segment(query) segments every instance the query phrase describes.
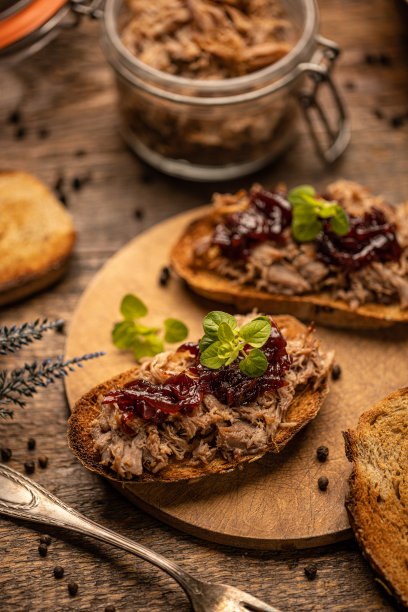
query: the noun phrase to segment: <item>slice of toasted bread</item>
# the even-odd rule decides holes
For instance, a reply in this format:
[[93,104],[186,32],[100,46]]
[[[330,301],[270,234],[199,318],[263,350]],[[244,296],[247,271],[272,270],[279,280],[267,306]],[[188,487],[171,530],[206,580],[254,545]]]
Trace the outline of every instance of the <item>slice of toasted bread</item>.
[[371,409],[361,415],[356,431],[351,430],[344,432],[347,458],[355,464],[349,480],[350,488],[346,498],[346,506],[352,528],[363,553],[384,586],[403,606],[408,608],[408,387],[390,394]]
[[[111,468],[101,465],[99,454],[95,450],[91,433],[92,423],[99,414],[98,405],[99,398],[113,388],[120,388],[126,383],[134,379],[139,369],[139,365],[93,388],[76,402],[68,426],[68,444],[75,455],[87,468],[113,480],[124,482],[172,482],[200,478],[211,474],[231,471],[241,464],[257,460],[268,452],[279,453],[292,438],[298,432],[311,420],[316,416],[328,391],[328,381],[329,371],[316,390],[312,382],[303,388],[299,389],[287,411],[285,419],[291,426],[278,429],[270,447],[254,455],[246,455],[233,462],[229,462],[221,457],[217,457],[208,464],[200,466],[192,465],[186,460],[180,461],[170,464],[155,474],[146,472],[132,480],[123,480]],[[278,316],[274,319],[288,341],[306,333],[306,327],[291,316]]]
[[396,304],[365,303],[353,310],[346,301],[333,300],[326,292],[294,296],[275,295],[246,285],[240,285],[211,271],[196,267],[194,263],[194,247],[200,239],[213,233],[214,227],[214,215],[210,208],[208,214],[192,222],[184,231],[172,250],[170,256],[172,264],[180,277],[198,294],[215,301],[234,305],[239,312],[247,312],[254,308],[274,314],[287,313],[306,321],[313,321],[337,327],[367,329],[386,327],[399,322],[408,322],[408,309],[403,310]]
[[25,172],[0,172],[0,305],[15,301],[43,288],[58,280],[67,269],[67,260],[72,250],[75,239],[75,234],[71,217],[47,187],[35,177]]

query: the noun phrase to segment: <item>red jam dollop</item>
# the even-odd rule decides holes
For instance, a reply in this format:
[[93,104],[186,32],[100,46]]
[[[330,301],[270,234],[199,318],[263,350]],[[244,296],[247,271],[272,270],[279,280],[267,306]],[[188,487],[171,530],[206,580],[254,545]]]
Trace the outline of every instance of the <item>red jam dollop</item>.
[[220,248],[221,253],[226,257],[244,259],[249,256],[251,248],[262,242],[268,240],[283,241],[283,231],[290,226],[292,219],[292,209],[290,204],[282,195],[263,190],[259,190],[250,194],[250,204],[246,210],[238,211],[227,216],[224,222],[217,225],[211,242]]
[[[188,414],[201,403],[204,394],[212,394],[221,402],[229,406],[246,405],[256,400],[259,395],[276,390],[287,385],[282,375],[290,368],[291,359],[286,350],[286,342],[274,320],[268,316],[271,323],[271,332],[269,338],[262,348],[268,361],[268,366],[264,374],[256,378],[250,378],[241,372],[239,365],[240,356],[234,363],[214,371],[200,364],[199,343],[186,343],[180,346],[178,351],[189,351],[194,358],[194,362],[188,370],[169,378],[162,384],[153,384],[144,379],[131,381],[119,390],[112,390],[106,395],[102,403],[107,404],[116,403],[122,412],[122,427],[129,434],[134,436],[134,431],[127,425],[128,421],[137,417],[156,423],[160,423],[167,419],[168,415],[177,413]],[[246,350],[252,350],[247,345]]]
[[324,230],[316,237],[316,242],[318,257],[326,263],[346,267],[350,269],[359,269],[374,260],[388,261],[393,260],[399,260],[402,250],[397,240],[394,225],[387,220],[383,212],[373,207],[361,217],[349,215],[349,231],[346,235],[340,236],[329,230],[329,222],[324,222]]

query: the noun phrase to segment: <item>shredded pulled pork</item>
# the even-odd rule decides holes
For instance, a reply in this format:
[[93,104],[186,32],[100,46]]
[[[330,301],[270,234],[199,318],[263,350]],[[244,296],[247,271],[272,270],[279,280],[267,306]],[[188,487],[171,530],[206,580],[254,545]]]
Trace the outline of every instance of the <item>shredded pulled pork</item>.
[[122,40],[129,50],[143,62],[158,70],[183,77],[215,80],[240,76],[272,64],[289,52],[294,42],[294,29],[285,17],[282,7],[274,0],[127,0],[129,16],[122,32]]
[[[247,259],[239,261],[221,257],[218,248],[211,245],[211,236],[205,236],[196,244],[195,255],[197,267],[205,267],[242,285],[250,285],[269,293],[290,296],[311,293],[322,293],[334,300],[339,299],[348,303],[351,309],[356,309],[362,304],[376,302],[386,304],[398,302],[401,308],[408,308],[408,203],[394,208],[386,203],[381,196],[374,196],[366,189],[354,182],[340,180],[328,186],[327,192],[330,197],[341,204],[351,214],[360,216],[374,206],[385,213],[388,220],[394,224],[398,241],[403,250],[399,261],[374,261],[357,270],[349,270],[343,267],[325,263],[316,259],[316,248],[314,243],[297,244],[291,237],[290,231],[286,232],[284,245],[267,241],[254,248]],[[247,194],[241,191],[236,196],[216,194],[214,199],[215,209],[218,213],[218,220],[233,210],[245,208],[249,201]]]
[[[156,473],[169,464],[186,459],[190,466],[208,464],[216,455],[231,461],[243,455],[253,455],[271,446],[278,427],[285,426],[285,415],[297,390],[310,383],[316,389],[329,373],[333,360],[333,353],[324,353],[309,329],[305,334],[287,342],[287,351],[292,359],[292,366],[283,376],[288,385],[259,397],[256,402],[243,406],[227,407],[210,394],[205,394],[199,406],[189,417],[179,413],[171,415],[164,423],[155,424],[136,417],[125,424],[134,431],[135,435],[131,436],[123,430],[121,418],[122,414],[115,403],[102,405],[103,396],[100,397],[100,413],[93,425],[92,433],[95,448],[100,454],[102,464],[110,467],[123,478],[128,479],[142,474],[144,470]],[[163,382],[171,375],[179,373],[192,366],[195,358],[187,351],[182,353],[166,352],[145,360],[137,377],[156,384]]]

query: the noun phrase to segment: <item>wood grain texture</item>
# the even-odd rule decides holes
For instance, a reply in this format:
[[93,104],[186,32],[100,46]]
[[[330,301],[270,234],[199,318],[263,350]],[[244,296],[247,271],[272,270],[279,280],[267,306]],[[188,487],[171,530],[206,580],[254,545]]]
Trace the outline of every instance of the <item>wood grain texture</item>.
[[[79,297],[100,267],[120,248],[141,231],[166,218],[206,202],[218,185],[199,185],[168,179],[146,168],[127,150],[117,133],[116,102],[111,73],[98,46],[98,23],[82,23],[78,30],[64,32],[49,46],[14,69],[0,68],[0,165],[4,168],[30,170],[52,187],[62,173],[68,202],[79,236],[69,274],[54,288],[17,305],[0,309],[0,322],[8,324],[42,316],[66,318],[68,328]],[[87,516],[139,541],[178,561],[197,575],[238,586],[276,605],[284,612],[394,610],[352,540],[322,548],[292,552],[250,551],[209,543],[174,530],[133,506],[107,483],[82,468],[68,450],[65,439],[68,411],[61,383],[36,396],[25,411],[16,409],[14,421],[0,424],[0,446],[10,446],[14,453],[10,465],[21,471],[28,456],[44,453],[50,457],[49,469],[36,471],[34,478]],[[328,0],[321,2],[322,34],[334,39],[344,48],[334,75],[350,112],[353,134],[349,150],[336,166],[326,169],[317,162],[302,124],[297,145],[280,162],[252,177],[226,184],[223,189],[247,188],[254,179],[269,185],[283,179],[290,185],[308,182],[320,187],[340,176],[359,181],[396,202],[408,197],[407,146],[407,126],[391,128],[391,117],[408,111],[407,24],[390,0]],[[148,564],[92,540],[52,531],[53,542],[45,559],[38,557],[38,531],[29,525],[0,518],[0,608],[11,612],[74,611],[104,610],[107,604],[115,604],[118,610],[143,612],[188,611],[186,597],[173,581]],[[49,332],[43,341],[0,363],[1,367],[63,353],[65,336]],[[19,106],[27,136],[19,140],[15,138],[16,127],[6,119]],[[391,57],[392,66],[366,65],[364,54],[384,52]],[[317,562],[318,576],[312,583],[306,580],[303,569],[307,562]],[[69,598],[66,585],[71,577],[80,584],[77,598]],[[81,191],[74,191],[70,183],[75,176],[90,178]],[[51,575],[55,564],[63,565],[66,575],[60,582]],[[37,439],[37,450],[27,452],[26,441],[31,435]],[[40,128],[50,130],[47,138],[38,137]],[[373,110],[380,109],[385,118],[377,119]],[[143,218],[135,217],[135,209],[143,211]]]
[[[221,543],[259,549],[301,548],[326,544],[347,537],[349,528],[344,502],[349,465],[344,453],[343,430],[353,426],[361,412],[392,390],[403,386],[406,381],[406,367],[401,361],[401,353],[408,353],[408,325],[376,332],[341,331],[318,327],[317,334],[326,350],[335,350],[337,363],[341,365],[342,375],[332,388],[317,418],[277,456],[271,454],[230,474],[209,477],[194,483],[140,484],[126,484],[124,492],[127,497],[155,516],[190,533]],[[198,214],[196,210],[169,219],[136,237],[110,260],[93,280],[82,297],[73,316],[66,347],[67,358],[90,351],[105,350],[106,356],[89,364],[87,368],[74,373],[66,380],[66,391],[71,408],[78,399],[96,385],[134,366],[132,351],[119,351],[111,343],[111,331],[114,323],[120,319],[119,308],[121,297],[129,292],[141,296],[149,307],[148,322],[160,328],[165,318],[174,316],[184,321],[189,327],[189,340],[195,341],[202,335],[201,322],[206,313],[217,306],[192,294],[180,279],[173,275],[165,288],[159,285],[158,278],[177,234]],[[330,448],[330,460],[322,465],[316,458],[316,447],[326,443]],[[330,486],[325,493],[317,488],[318,476],[328,475]],[[386,366],[389,371],[388,377],[382,376]]]

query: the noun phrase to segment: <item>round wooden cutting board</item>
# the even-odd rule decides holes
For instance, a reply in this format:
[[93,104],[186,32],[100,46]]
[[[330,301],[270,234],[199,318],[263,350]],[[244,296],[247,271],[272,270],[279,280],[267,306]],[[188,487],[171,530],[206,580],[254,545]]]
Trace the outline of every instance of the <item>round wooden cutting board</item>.
[[[319,327],[316,332],[325,347],[336,351],[336,361],[342,368],[341,379],[332,382],[330,393],[317,418],[292,440],[280,455],[267,455],[261,460],[229,474],[214,476],[190,483],[131,485],[118,488],[134,503],[152,515],[188,533],[214,541],[242,547],[265,549],[301,548],[326,544],[348,537],[350,532],[344,504],[348,476],[351,468],[345,456],[342,430],[355,427],[360,414],[390,392],[407,384],[406,356],[408,352],[408,326],[369,332],[349,332]],[[165,318],[171,316],[184,320],[190,329],[189,339],[194,340],[201,336],[201,319],[207,312],[221,306],[195,296],[173,275],[166,287],[160,287],[158,280],[161,268],[168,264],[168,252],[184,225],[201,213],[195,210],[170,219],[141,234],[111,258],[96,276],[83,295],[72,320],[67,340],[66,358],[104,349],[106,355],[89,363],[66,379],[66,390],[70,406],[91,387],[134,365],[132,352],[118,350],[111,344],[111,331],[114,323],[120,319],[119,307],[122,297],[128,293],[134,293],[143,299],[149,308],[146,324],[160,326]],[[319,463],[316,458],[316,448],[323,444],[331,449],[327,463]],[[329,486],[325,493],[317,488],[317,478],[322,475],[329,477]]]

